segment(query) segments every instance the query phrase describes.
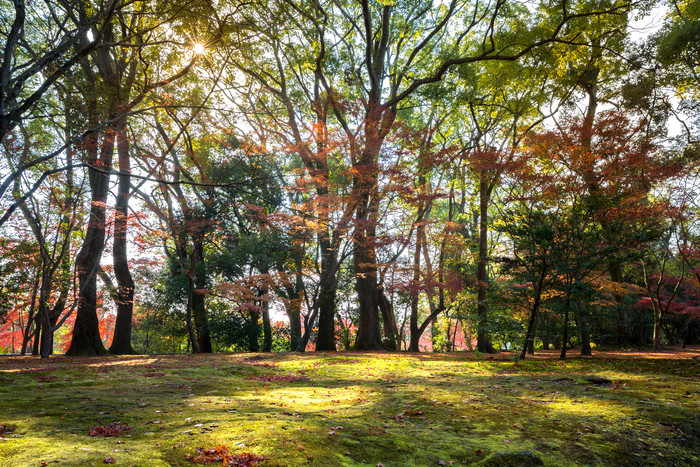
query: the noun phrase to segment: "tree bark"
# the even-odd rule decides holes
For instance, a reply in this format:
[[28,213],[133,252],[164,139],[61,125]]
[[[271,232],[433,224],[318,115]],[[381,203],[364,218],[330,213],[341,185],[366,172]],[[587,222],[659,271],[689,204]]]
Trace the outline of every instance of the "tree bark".
[[272,352],[272,329],[269,310],[269,299],[265,296],[268,292],[266,288],[261,291],[263,298],[261,305],[262,309],[263,327],[263,345],[262,352]]
[[568,340],[568,328],[570,301],[570,296],[568,292],[565,301],[565,309],[563,326],[562,347],[561,345],[560,359],[565,359],[567,350]]
[[37,272],[32,287],[31,302],[28,314],[27,323],[26,327],[23,333],[23,337],[22,346],[20,354],[21,356],[25,356],[29,342],[31,339],[32,334],[34,334],[34,328],[33,328],[35,320],[36,304],[39,286],[39,275]]
[[585,314],[585,310],[582,309],[583,305],[579,301],[577,304],[578,318],[577,316],[581,347],[580,356],[592,356],[592,351],[590,337],[590,330],[588,320]]
[[[108,354],[101,340],[99,328],[99,321],[96,310],[97,306],[97,295],[96,274],[105,244],[106,232],[106,203],[109,185],[109,174],[90,168],[89,174],[91,193],[91,204],[87,230],[83,245],[76,259],[76,265],[79,287],[77,308],[71,343],[66,355],[70,356],[89,355],[104,355]],[[97,141],[93,137],[87,141],[89,156],[88,162],[102,170],[111,171],[115,139],[113,128],[109,128],[103,132],[99,161],[97,157]]]
[[526,352],[531,345],[533,348],[533,354],[534,352],[534,334],[535,322],[541,301],[541,296],[544,283],[547,274],[548,266],[546,259],[543,259],[541,267],[540,277],[535,285],[535,296],[532,309],[525,340],[521,353],[520,358],[525,360]]
[[384,335],[384,342],[386,349],[394,351],[398,350],[397,342],[400,343],[398,335],[398,330],[395,318],[392,304],[385,295],[383,286],[380,286],[378,290],[378,305],[382,315],[382,320]]
[[260,350],[259,342],[258,338],[259,334],[259,312],[256,310],[250,310],[250,319],[251,323],[250,332],[248,336],[249,340],[249,350],[252,352],[259,352]]
[[336,351],[335,336],[335,325],[336,301],[337,282],[336,278],[337,270],[337,254],[332,250],[330,239],[324,228],[324,231],[318,235],[321,259],[321,274],[319,288],[319,296],[318,331],[315,351]]
[[[359,198],[356,213],[356,223],[353,235],[354,247],[354,269],[356,280],[355,289],[358,295],[359,307],[359,316],[358,331],[354,348],[358,350],[380,350],[384,348],[381,338],[378,302],[378,288],[376,254],[375,248],[376,238],[376,217],[378,206],[377,166],[376,161],[378,156],[379,146],[373,151],[366,151],[362,156],[358,172],[354,178],[354,185]],[[365,129],[370,132],[370,127]]]
[[127,240],[128,206],[130,195],[130,165],[129,142],[127,134],[126,119],[121,119],[117,124],[117,149],[120,175],[119,173],[118,189],[116,201],[113,253],[114,270],[118,287],[117,296],[117,314],[112,342],[109,351],[114,354],[127,355],[133,355],[137,353],[131,345],[134,290],[134,282],[130,272],[127,253]]
[[487,268],[488,258],[488,209],[490,201],[490,192],[489,185],[486,178],[486,174],[482,171],[480,175],[479,190],[479,211],[480,215],[479,224],[479,256],[477,272],[477,314],[478,318],[477,331],[477,351],[484,353],[495,353],[495,350],[490,340],[487,298],[488,282]]
[[[411,300],[410,323],[409,322],[410,333],[409,352],[420,352],[419,343],[421,335],[419,332],[418,317],[419,293],[417,289],[411,292],[412,297]],[[413,257],[413,272],[412,283],[415,289],[418,285],[420,278],[420,254],[422,246],[421,244],[423,237],[421,233],[423,228],[422,218],[418,220],[416,239],[416,244]]]
[[285,286],[286,297],[285,306],[285,311],[289,321],[290,329],[290,342],[289,351],[296,351],[301,337],[301,318],[302,296],[303,281],[300,273],[297,271],[296,287],[293,287],[289,284]]
[[205,301],[206,275],[205,270],[203,237],[196,235],[193,238],[192,268],[189,272],[193,277],[193,282],[194,288],[192,296],[192,314],[194,322],[199,352],[204,353],[212,353],[213,351],[208,323]]

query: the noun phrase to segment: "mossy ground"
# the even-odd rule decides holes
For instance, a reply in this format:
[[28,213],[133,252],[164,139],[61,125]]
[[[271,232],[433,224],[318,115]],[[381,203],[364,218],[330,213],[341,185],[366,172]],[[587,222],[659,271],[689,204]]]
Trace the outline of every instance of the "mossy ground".
[[[232,452],[249,452],[268,457],[263,465],[373,466],[483,465],[626,465],[700,466],[700,349],[690,349],[669,359],[654,356],[575,358],[560,362],[553,355],[519,362],[506,353],[491,358],[465,354],[337,353],[282,354],[79,358],[54,357],[48,361],[15,357],[0,357],[0,426],[10,427],[0,442],[0,466],[66,465],[100,465],[110,456],[121,466],[193,465],[183,457],[198,447],[227,446]],[[118,437],[90,437],[88,427],[119,422],[133,427]],[[586,379],[592,376],[608,379],[611,383],[595,384]]]

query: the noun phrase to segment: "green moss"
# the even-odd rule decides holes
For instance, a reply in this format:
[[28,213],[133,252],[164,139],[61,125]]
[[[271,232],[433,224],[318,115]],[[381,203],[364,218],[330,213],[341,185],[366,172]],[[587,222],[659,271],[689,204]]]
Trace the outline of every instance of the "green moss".
[[[83,359],[52,358],[50,362],[8,358],[1,361],[0,423],[17,427],[0,442],[0,464],[12,466],[38,465],[41,461],[66,465],[99,465],[105,457],[114,457],[119,465],[191,465],[183,458],[197,447],[224,445],[235,452],[251,452],[268,457],[267,465],[293,466],[298,465],[428,465],[500,462],[540,462],[553,466],[592,464],[614,465],[631,458],[642,464],[692,465],[698,461],[700,431],[698,386],[699,362],[691,360],[677,361],[592,359],[513,361],[509,359],[477,361],[470,355],[340,354],[319,354],[172,356]],[[133,428],[118,438],[89,437],[89,425],[106,425],[117,420]],[[611,380],[611,385],[594,385],[586,378],[593,375]]]

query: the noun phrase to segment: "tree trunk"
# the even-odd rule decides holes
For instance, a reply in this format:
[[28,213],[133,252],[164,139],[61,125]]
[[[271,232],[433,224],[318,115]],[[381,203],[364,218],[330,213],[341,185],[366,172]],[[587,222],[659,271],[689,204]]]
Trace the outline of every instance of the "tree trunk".
[[41,317],[40,313],[36,313],[34,320],[34,328],[32,346],[32,355],[36,356],[40,355],[41,329],[42,327],[41,324]]
[[318,235],[321,259],[321,274],[319,288],[319,296],[318,331],[315,351],[336,351],[335,336],[335,323],[337,283],[336,279],[337,267],[337,255],[332,249],[330,240],[325,232]]
[[[420,352],[419,343],[421,335],[419,332],[418,317],[419,293],[416,288],[416,290],[411,291],[411,307],[409,329],[410,327],[410,341],[408,350],[411,352]],[[424,228],[422,221],[419,219],[417,227],[416,240],[416,245],[413,257],[413,272],[412,283],[415,289],[420,281],[420,254],[422,246],[421,244],[423,237],[420,230]]]
[[[534,355],[535,351],[534,350],[534,338],[528,342],[527,351],[527,353],[531,355]],[[535,332],[535,330],[533,330],[533,335]]]
[[126,125],[126,119],[121,119],[117,125],[117,147],[119,167],[119,177],[116,204],[113,251],[113,258],[114,270],[118,286],[117,313],[114,332],[112,341],[109,351],[114,354],[127,355],[137,354],[131,345],[134,289],[134,283],[130,271],[128,262],[127,249],[128,206],[130,194],[130,163],[129,144]]
[[495,350],[490,341],[487,300],[488,280],[487,272],[488,252],[488,209],[490,201],[490,190],[486,179],[486,175],[483,171],[480,175],[479,190],[479,207],[480,211],[479,228],[479,256],[477,274],[477,313],[478,317],[477,334],[477,351],[484,353],[494,353]]
[[565,304],[565,310],[563,328],[562,345],[560,355],[560,359],[566,359],[566,354],[568,342],[568,322],[569,318],[570,298],[569,294],[567,293]]
[[36,303],[38,293],[39,285],[39,274],[36,274],[34,282],[32,287],[31,302],[30,308],[28,313],[27,324],[25,329],[23,333],[23,337],[22,346],[20,354],[21,356],[25,356],[29,342],[33,333],[33,326],[35,321]]
[[359,307],[359,319],[357,336],[354,348],[358,350],[383,350],[381,337],[378,301],[378,289],[376,251],[376,225],[379,205],[378,160],[383,138],[380,134],[381,118],[384,111],[379,108],[379,93],[376,89],[370,98],[369,110],[365,117],[365,148],[354,166],[356,170],[353,180],[353,191],[357,197],[355,228],[353,235],[354,249],[354,271],[356,279],[355,289],[358,295]]
[[577,303],[578,317],[578,323],[579,333],[581,345],[581,349],[580,356],[592,356],[592,351],[590,339],[590,330],[587,316],[582,304],[579,302]]
[[304,322],[304,332],[299,340],[296,351],[301,352],[305,352],[312,331],[313,325],[316,319],[317,313],[317,309],[313,309],[310,313],[310,315],[306,316]]
[[[78,276],[78,303],[71,343],[66,355],[73,356],[104,355],[108,354],[101,340],[99,328],[99,320],[97,316],[97,295],[96,272],[99,265],[104,247],[106,234],[106,206],[109,184],[109,174],[90,169],[89,173],[91,193],[91,205],[87,230],[82,247],[76,259],[76,268]],[[111,170],[115,139],[113,130],[109,129],[103,132],[100,159],[96,157],[97,149],[90,151],[90,145],[97,145],[96,141],[90,137],[87,142],[88,150],[94,154],[89,154],[88,162],[103,170]]]
[[193,275],[194,289],[192,297],[192,314],[194,322],[199,350],[201,353],[213,353],[205,303],[206,274],[205,270],[203,237],[196,234],[193,238],[193,256],[192,267],[189,273]]
[[200,351],[193,325],[192,323],[194,290],[194,281],[192,275],[188,273],[188,283],[187,298],[185,323],[188,335],[188,353],[189,351],[189,345],[192,344],[192,353],[200,353]]
[[44,270],[42,273],[42,282],[39,300],[39,313],[41,317],[42,336],[40,354],[42,359],[49,358],[49,356],[53,351],[53,336],[51,319],[48,307],[48,303],[51,292],[51,282],[48,278],[49,274],[46,270],[49,265],[44,264]]
[[654,316],[653,339],[653,351],[656,352],[659,350],[660,346],[661,323],[661,309],[658,307],[654,307]]
[[378,302],[378,288],[376,256],[375,252],[376,228],[373,224],[375,219],[372,213],[376,199],[376,194],[371,203],[369,197],[369,192],[365,191],[361,196],[356,219],[357,223],[353,237],[355,249],[354,254],[354,269],[356,277],[355,289],[357,293],[359,302],[359,318],[357,338],[354,346],[355,350],[379,350],[383,349],[381,338]]
[[291,287],[286,287],[288,301],[285,302],[285,310],[289,321],[291,337],[289,351],[296,351],[301,337],[301,314],[302,298],[297,293],[295,289]]
[[411,302],[410,325],[409,323],[410,331],[410,339],[408,351],[411,352],[420,352],[419,345],[420,337],[418,323],[418,297],[415,293]]
[[272,352],[272,329],[269,310],[269,298],[264,296],[269,292],[264,288],[261,292],[263,296],[263,299],[261,304],[262,308],[263,328],[263,345],[262,352]]
[[398,331],[392,305],[385,295],[383,286],[380,286],[378,290],[378,305],[382,315],[382,319],[384,335],[384,343],[387,350],[398,351],[397,342],[401,342],[398,338]]
[[542,346],[543,350],[550,350],[550,328],[549,330],[550,325],[548,321],[544,317],[544,315],[540,314],[540,322],[539,326],[541,330]]
[[546,260],[543,259],[541,267],[540,277],[535,285],[535,295],[532,309],[525,340],[521,353],[520,358],[525,360],[526,352],[531,345],[533,348],[533,354],[534,352],[534,334],[535,322],[541,301],[541,296],[544,283],[547,274],[548,266]]
[[250,310],[250,322],[251,320],[250,332],[248,336],[249,340],[249,351],[254,352],[259,352],[260,350],[258,337],[259,335],[259,312],[256,310]]

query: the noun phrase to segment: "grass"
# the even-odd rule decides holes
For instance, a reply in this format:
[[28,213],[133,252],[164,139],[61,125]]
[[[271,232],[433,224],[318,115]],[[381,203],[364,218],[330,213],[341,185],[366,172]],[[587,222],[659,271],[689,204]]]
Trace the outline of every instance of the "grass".
[[[115,357],[95,359],[56,357],[44,362],[30,357],[0,357],[0,466],[75,465],[102,465],[106,463],[141,466],[194,465],[186,456],[195,454],[196,447],[226,446],[232,454],[245,452],[267,457],[260,465],[376,466],[487,465],[641,465],[688,466],[700,464],[700,348],[666,357],[599,354],[595,359],[572,358],[562,362],[550,355],[524,361],[515,361],[509,353],[494,357],[457,354],[337,353]],[[89,435],[115,423],[117,437]]]

